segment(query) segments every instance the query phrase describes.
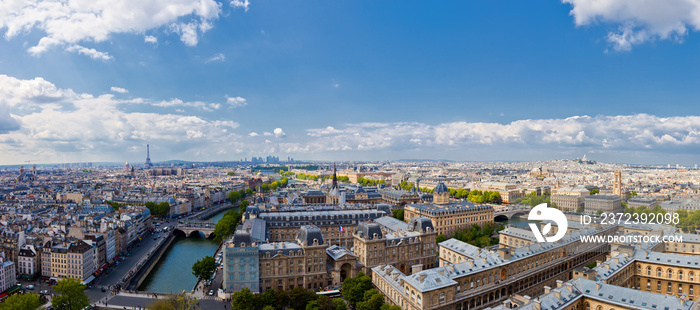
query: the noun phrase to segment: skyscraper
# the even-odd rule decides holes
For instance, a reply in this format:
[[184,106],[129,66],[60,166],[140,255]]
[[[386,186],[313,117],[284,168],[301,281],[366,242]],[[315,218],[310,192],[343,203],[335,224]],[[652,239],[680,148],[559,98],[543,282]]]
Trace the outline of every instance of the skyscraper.
[[147,167],[152,167],[153,165],[150,158],[150,145],[147,144],[147,157],[145,165]]

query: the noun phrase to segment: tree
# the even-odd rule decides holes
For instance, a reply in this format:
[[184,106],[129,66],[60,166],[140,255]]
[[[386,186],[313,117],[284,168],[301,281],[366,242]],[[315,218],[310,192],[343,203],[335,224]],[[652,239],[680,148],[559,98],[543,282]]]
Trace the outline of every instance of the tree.
[[288,293],[284,290],[283,289],[279,289],[275,291],[276,303],[276,309],[280,310],[285,309],[288,307],[290,300]]
[[398,305],[393,305],[386,303],[381,306],[380,310],[401,310],[401,307],[397,306]]
[[[320,310],[334,310],[335,306],[333,300],[327,296],[321,295],[322,296],[318,296],[317,300],[315,301],[317,304]],[[307,308],[308,310],[308,306],[307,304]],[[311,304],[311,303],[312,302],[308,303]]]
[[596,215],[600,215],[604,212],[602,210],[597,210]]
[[438,234],[440,235],[437,235],[436,239],[436,243],[440,243],[446,241],[447,239],[448,238],[444,235],[442,234]]
[[576,209],[576,213],[583,213],[584,209],[583,207],[580,207]]
[[312,301],[307,304],[305,309],[308,310],[321,310],[321,309],[317,301]]
[[357,304],[357,310],[379,310],[384,303],[384,295],[380,293],[375,289],[371,289],[367,291],[366,290],[363,297],[363,301]]
[[404,221],[404,209],[398,209],[396,210],[392,210],[393,216],[398,219],[402,221]]
[[168,215],[170,210],[170,206],[168,202],[162,202],[158,204],[156,204],[153,202],[146,202],[145,204],[146,208],[148,208],[151,214],[152,215],[156,217],[163,217]]
[[370,277],[360,271],[354,278],[346,278],[342,285],[342,294],[345,299],[349,302],[352,309],[356,309],[358,303],[363,301],[365,292],[371,290],[373,287]]
[[333,310],[347,310],[347,305],[345,301],[341,298],[335,298],[337,299],[333,299],[334,306]]
[[15,294],[8,297],[4,302],[0,303],[0,310],[32,310],[39,309],[44,302],[37,294],[33,293],[28,293],[26,294]]
[[248,288],[244,288],[241,290],[233,293],[231,298],[232,302],[231,310],[256,310],[255,303],[256,305],[256,296]]
[[590,195],[594,195],[599,193],[599,189],[594,189],[590,190]]
[[185,293],[182,293],[178,295],[172,295],[166,298],[160,299],[156,299],[146,307],[151,310],[183,310],[200,309],[197,299],[190,295]]
[[232,171],[228,171],[230,172],[227,172],[227,176],[234,176],[235,174],[236,173]]
[[243,197],[239,191],[232,191],[228,193],[228,198],[231,203],[235,203]]
[[215,260],[212,256],[206,256],[201,259],[196,261],[192,266],[192,274],[199,279],[210,279],[215,272],[217,267]]
[[220,243],[227,237],[234,233],[236,228],[242,217],[242,213],[238,212],[234,210],[228,210],[222,218],[222,219],[217,222],[215,226],[214,233],[214,237],[213,241],[218,244]]
[[85,285],[82,285],[77,279],[67,278],[59,281],[53,287],[57,295],[52,300],[53,306],[58,310],[80,310],[90,305],[89,298],[85,293]]
[[242,200],[240,204],[239,205],[239,210],[242,210],[243,213],[246,209],[248,205],[249,207],[250,203],[248,200]]
[[312,292],[308,291],[302,287],[296,287],[289,292],[290,301],[290,307],[296,310],[305,310],[307,305],[310,301],[314,301],[316,298],[316,294]]

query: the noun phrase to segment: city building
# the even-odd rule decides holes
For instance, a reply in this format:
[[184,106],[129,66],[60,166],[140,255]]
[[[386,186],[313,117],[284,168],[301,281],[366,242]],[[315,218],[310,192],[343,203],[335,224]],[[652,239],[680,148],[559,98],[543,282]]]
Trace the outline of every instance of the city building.
[[18,257],[18,268],[19,274],[27,276],[34,276],[39,272],[40,268],[37,252],[33,245],[25,245],[19,250]]
[[53,278],[72,278],[77,279],[84,283],[90,283],[94,278],[93,274],[96,270],[93,247],[81,240],[76,241],[72,241],[61,244],[56,244],[51,247],[51,273]]
[[585,197],[589,196],[589,192],[586,188],[580,187],[569,187],[557,189],[555,193],[551,195],[551,202],[559,209],[566,212],[575,212],[580,209],[583,209],[585,205]]
[[488,223],[492,223],[494,218],[494,210],[492,206],[483,204],[477,204],[469,202],[450,202],[448,197],[449,193],[446,194],[434,191],[433,195],[434,203],[408,204],[404,207],[404,220],[408,221],[416,217],[425,217],[432,221],[435,231],[439,234],[447,236],[452,236],[457,230],[470,227],[475,224],[481,226]]
[[616,195],[604,195],[600,194],[596,195],[590,195],[585,197],[584,214],[597,214],[598,212],[611,213],[619,213],[623,211],[620,196]]
[[382,217],[373,221],[360,223],[354,235],[354,253],[357,257],[363,272],[369,274],[371,269],[376,266],[388,264],[394,265],[399,270],[406,274],[410,274],[415,270],[419,271],[425,268],[432,268],[437,266],[437,247],[435,242],[437,234],[430,219],[423,217],[413,217],[407,223],[391,217]]

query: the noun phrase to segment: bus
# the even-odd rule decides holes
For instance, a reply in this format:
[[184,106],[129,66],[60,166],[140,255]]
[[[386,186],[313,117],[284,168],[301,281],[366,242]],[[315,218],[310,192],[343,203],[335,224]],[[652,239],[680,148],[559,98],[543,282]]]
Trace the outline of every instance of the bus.
[[320,295],[324,295],[330,298],[341,298],[342,296],[341,291],[337,289],[333,289],[335,290],[330,290],[320,291],[315,294]]

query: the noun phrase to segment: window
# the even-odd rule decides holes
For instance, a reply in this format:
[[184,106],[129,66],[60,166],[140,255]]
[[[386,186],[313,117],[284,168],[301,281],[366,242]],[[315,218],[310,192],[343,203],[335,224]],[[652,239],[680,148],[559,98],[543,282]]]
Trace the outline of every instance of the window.
[[669,282],[667,286],[667,292],[670,292],[668,293],[672,292],[672,284]]
[[661,289],[661,281],[657,281],[657,291],[659,291],[660,293]]
[[671,279],[673,274],[672,270],[670,269],[668,269],[668,278]]
[[650,280],[647,280],[647,290],[650,290],[651,284]]
[[441,304],[445,302],[445,296],[444,292],[441,292],[439,296],[439,303]]
[[661,277],[662,276],[662,272],[660,268],[657,268],[657,277]]
[[689,288],[689,295],[693,296],[692,295],[694,294],[693,285],[690,285]]
[[651,267],[647,267],[647,275],[651,276]]
[[683,289],[682,284],[679,284],[678,287],[678,293],[679,295],[683,294]]
[[683,271],[681,270],[679,270],[678,275],[678,279],[681,280],[683,279]]

